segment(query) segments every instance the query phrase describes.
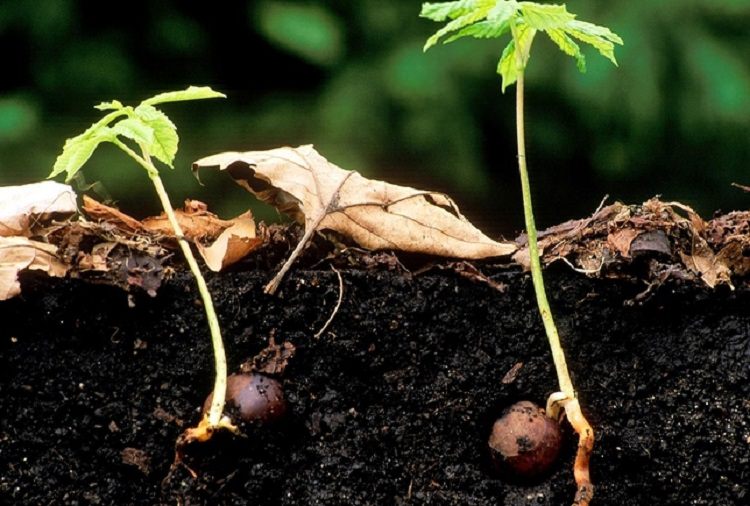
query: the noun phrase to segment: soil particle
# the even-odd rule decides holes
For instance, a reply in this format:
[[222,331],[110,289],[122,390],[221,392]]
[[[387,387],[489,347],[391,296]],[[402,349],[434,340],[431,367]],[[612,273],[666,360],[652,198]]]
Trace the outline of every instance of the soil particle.
[[[507,484],[493,476],[486,444],[493,422],[512,402],[529,398],[542,405],[557,385],[528,274],[482,265],[482,275],[505,287],[503,293],[448,269],[432,269],[415,276],[398,269],[342,269],[345,291],[342,303],[328,330],[314,339],[338,302],[338,276],[324,266],[294,269],[275,298],[261,292],[272,273],[248,265],[209,278],[224,331],[231,371],[266,347],[271,336],[297,348],[281,378],[290,410],[282,424],[269,428],[249,426],[246,438],[223,435],[191,453],[191,467],[199,473],[195,479],[183,467],[168,476],[176,439],[185,424],[197,423],[200,407],[213,383],[210,340],[192,280],[182,272],[163,282],[155,298],[136,290],[129,308],[127,293],[108,286],[24,276],[22,296],[0,305],[0,504],[52,504],[459,505],[568,505],[576,492],[571,469],[576,442],[568,430],[559,461],[544,480],[534,485]],[[597,505],[746,505],[750,476],[750,293],[746,288],[710,290],[698,282],[669,279],[641,302],[633,299],[645,286],[635,281],[589,279],[563,266],[548,268],[549,291],[583,409],[596,431],[596,445],[591,464]]]

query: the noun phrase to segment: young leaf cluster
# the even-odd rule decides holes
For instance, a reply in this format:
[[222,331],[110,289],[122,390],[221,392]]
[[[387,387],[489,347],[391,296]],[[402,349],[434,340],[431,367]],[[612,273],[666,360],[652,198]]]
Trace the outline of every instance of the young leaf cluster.
[[574,58],[580,71],[585,73],[585,58],[578,43],[590,44],[605,57],[617,65],[614,53],[615,44],[622,44],[622,39],[607,28],[575,19],[576,15],[568,12],[565,5],[544,4],[511,0],[457,0],[453,1],[423,4],[420,16],[446,24],[427,40],[423,50],[428,49],[445,37],[444,44],[466,37],[483,38],[499,38],[507,33],[511,33],[511,40],[505,48],[499,61],[497,71],[502,77],[502,90],[513,84],[528,63],[531,45],[537,32],[543,32],[566,54]]
[[[137,107],[125,106],[119,101],[115,100],[98,104],[95,108],[104,111],[111,111],[81,134],[66,140],[63,150],[56,160],[50,178],[66,173],[66,181],[70,181],[88,160],[101,142],[112,142],[138,161],[143,162],[121,139],[126,139],[135,143],[146,156],[152,156],[171,168],[178,149],[179,138],[174,124],[167,115],[155,106],[164,103],[222,97],[226,96],[207,87],[199,87],[191,86],[184,90],[159,94],[143,101]],[[153,164],[141,164],[148,172],[154,171]]]

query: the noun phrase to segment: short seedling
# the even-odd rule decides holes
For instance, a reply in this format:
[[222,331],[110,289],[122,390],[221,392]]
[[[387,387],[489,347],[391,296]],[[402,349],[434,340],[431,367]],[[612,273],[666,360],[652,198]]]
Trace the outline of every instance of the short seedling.
[[577,41],[589,44],[616,65],[614,53],[615,44],[622,44],[621,38],[607,28],[579,20],[562,5],[543,4],[510,0],[460,0],[456,1],[423,4],[421,16],[439,22],[448,22],[427,40],[424,49],[428,49],[446,35],[445,44],[464,37],[497,38],[509,33],[511,37],[500,58],[497,71],[502,77],[502,90],[516,83],[516,116],[518,160],[533,284],[539,309],[550,345],[557,373],[560,391],[551,395],[547,404],[547,415],[557,420],[562,408],[579,437],[579,447],[574,468],[577,485],[576,504],[587,506],[594,492],[589,477],[589,460],[594,441],[593,431],[582,413],[568,372],[564,353],[546,296],[537,242],[537,233],[533,214],[526,160],[524,121],[524,73],[530,57],[531,44],[539,32],[545,33],[565,54],[574,57],[580,71],[585,71],[585,58]]
[[[66,141],[62,152],[58,157],[49,178],[66,173],[66,181],[70,181],[88,160],[99,145],[104,142],[113,143],[142,167],[152,182],[190,269],[196,280],[208,321],[214,351],[216,375],[210,408],[196,429],[188,429],[187,439],[192,440],[207,440],[215,429],[220,427],[235,429],[228,418],[222,416],[225,402],[227,378],[227,364],[218,320],[208,288],[194,256],[178,222],[166,191],[153,160],[154,158],[171,168],[178,149],[179,138],[174,123],[156,105],[164,103],[223,97],[224,95],[207,87],[191,87],[184,90],[160,94],[145,100],[135,107],[125,106],[117,100],[100,104],[95,107],[103,111],[111,111],[81,134]],[[126,142],[133,142],[137,147],[137,151],[131,148]]]

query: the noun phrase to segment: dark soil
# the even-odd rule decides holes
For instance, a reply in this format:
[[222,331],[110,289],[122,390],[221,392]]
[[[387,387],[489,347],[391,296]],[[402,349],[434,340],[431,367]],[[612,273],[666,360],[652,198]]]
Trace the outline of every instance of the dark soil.
[[[23,295],[0,305],[0,503],[26,505],[48,504],[459,505],[570,505],[575,489],[571,471],[576,442],[569,429],[561,457],[548,476],[534,484],[510,484],[492,475],[486,444],[493,421],[510,403],[526,398],[542,404],[557,385],[528,275],[513,269],[484,265],[483,272],[506,287],[505,294],[444,268],[410,276],[397,269],[344,269],[344,300],[330,327],[320,338],[312,338],[333,311],[338,295],[338,277],[323,263],[317,268],[294,268],[276,298],[261,293],[270,271],[247,267],[209,277],[222,322],[232,370],[267,345],[269,337],[293,342],[298,351],[283,376],[291,416],[275,428],[246,427],[246,439],[226,435],[188,453],[188,463],[199,475],[194,479],[183,466],[170,473],[176,436],[199,419],[199,410],[213,383],[212,358],[206,325],[192,280],[181,272],[163,284],[155,298],[135,292],[130,308],[126,292],[110,286],[32,276],[23,277]],[[709,289],[694,281],[669,281],[635,304],[634,297],[644,289],[643,283],[589,279],[563,266],[548,269],[549,290],[584,411],[598,434],[591,472],[596,488],[595,505],[747,505],[750,483],[750,290]],[[516,379],[503,377],[521,363]]]

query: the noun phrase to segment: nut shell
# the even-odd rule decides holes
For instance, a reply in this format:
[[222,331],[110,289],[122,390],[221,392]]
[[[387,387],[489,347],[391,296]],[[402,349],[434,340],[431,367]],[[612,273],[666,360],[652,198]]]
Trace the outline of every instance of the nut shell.
[[560,450],[562,438],[560,427],[556,421],[546,416],[543,409],[530,401],[521,401],[509,407],[504,415],[495,422],[488,443],[493,462],[500,473],[511,478],[524,479],[536,478],[546,472],[556,460]]
[[[226,404],[237,409],[240,417],[243,421],[250,422],[270,423],[282,418],[286,412],[287,406],[282,387],[278,381],[261,374],[234,374],[227,377]],[[203,408],[204,413],[209,410],[214,394],[210,394],[204,403]]]

